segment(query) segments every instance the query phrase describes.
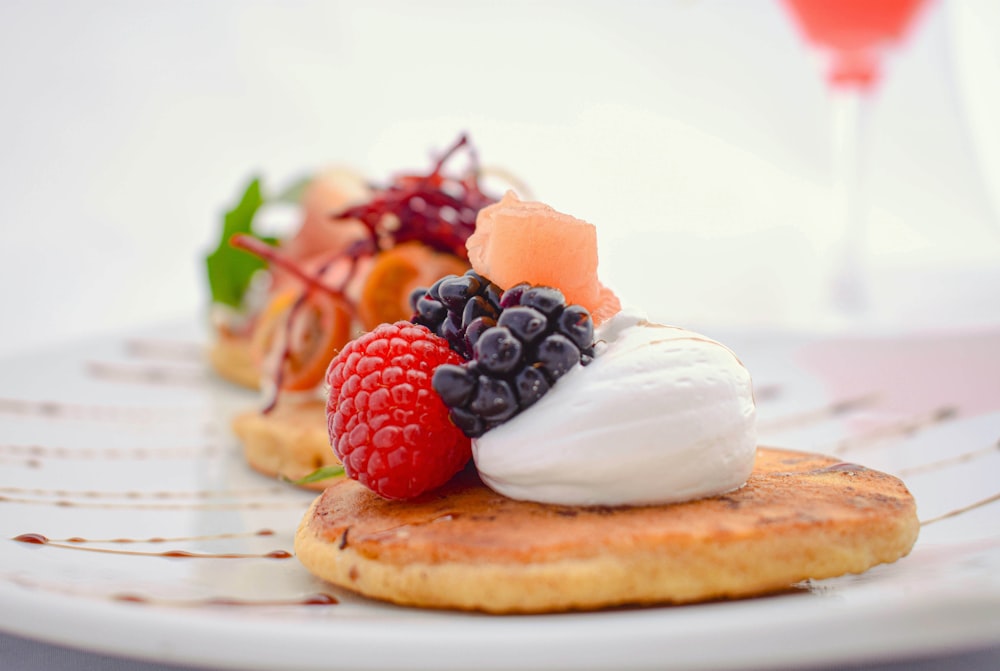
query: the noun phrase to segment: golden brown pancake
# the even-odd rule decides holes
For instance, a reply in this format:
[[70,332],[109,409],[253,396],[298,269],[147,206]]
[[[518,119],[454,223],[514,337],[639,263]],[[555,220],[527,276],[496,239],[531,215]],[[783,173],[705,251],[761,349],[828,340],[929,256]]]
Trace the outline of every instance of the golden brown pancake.
[[[324,466],[340,464],[330,445],[327,428],[325,402],[320,400],[306,401],[279,402],[273,410],[265,414],[255,410],[244,412],[233,418],[232,428],[243,445],[245,458],[252,468],[268,476],[297,480]],[[324,480],[307,486],[318,489],[329,486],[338,480]]]
[[[329,443],[324,400],[292,400],[280,401],[275,408],[266,414],[254,409],[243,412],[232,418],[232,428],[243,447],[245,458],[251,467],[267,476],[297,480],[324,466],[340,464]],[[250,339],[220,334],[209,350],[209,361],[213,368],[221,377],[242,386],[255,389],[259,387],[259,374],[250,355]],[[337,480],[329,479],[303,486],[313,489],[322,489]]]
[[316,576],[367,596],[406,605],[506,613],[556,612],[635,604],[683,603],[759,595],[784,590],[802,581],[859,572],[906,555],[915,542],[919,527],[913,498],[901,481],[891,476],[821,455],[760,447],[753,473],[744,488],[722,495],[680,504],[640,507],[572,507],[511,500],[484,487],[470,467],[437,492],[406,502],[384,500],[353,480],[341,480],[320,494],[302,520],[294,543],[298,559]]
[[218,331],[215,339],[208,349],[208,361],[213,370],[222,378],[235,384],[252,389],[258,389],[260,384],[259,373],[252,356],[249,337],[242,337]]

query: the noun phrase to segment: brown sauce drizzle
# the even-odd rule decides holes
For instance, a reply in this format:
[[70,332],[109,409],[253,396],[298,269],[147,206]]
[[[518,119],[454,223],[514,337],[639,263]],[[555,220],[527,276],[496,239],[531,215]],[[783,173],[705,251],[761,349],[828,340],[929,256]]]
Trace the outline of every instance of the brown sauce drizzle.
[[[219,491],[129,491],[111,492],[32,488],[0,487],[0,503],[89,508],[119,508],[156,510],[189,509],[236,510],[291,507],[305,509],[308,501],[275,500],[218,501],[213,499],[243,499],[288,491],[282,487],[253,490]],[[203,351],[196,344],[136,340],[125,343],[128,354],[137,358],[173,361],[178,365],[134,364],[91,362],[86,368],[94,378],[114,382],[205,387],[212,382],[203,367],[183,366],[202,362]],[[19,543],[98,553],[177,559],[290,559],[294,555],[283,548],[264,553],[200,552],[182,549],[150,551],[90,546],[94,544],[113,545],[148,544],[215,540],[275,535],[271,529],[181,537],[87,539],[77,536],[53,540],[40,533],[24,533],[10,539]],[[90,405],[0,398],[0,415],[139,424],[176,421],[198,415],[203,409]],[[124,448],[74,449],[33,445],[0,445],[0,463],[12,463],[6,456],[24,460],[17,463],[38,467],[43,459],[199,459],[229,452],[222,445],[207,444],[203,446],[164,448]],[[338,604],[337,597],[324,593],[270,600],[254,600],[224,596],[195,599],[170,599],[128,593],[94,594],[86,595],[125,603],[175,607],[276,607]],[[945,406],[919,417],[881,427],[840,442],[832,451],[837,454],[894,438],[910,436],[929,426],[953,419],[959,413],[955,407]],[[876,404],[880,396],[869,394],[835,402],[821,408],[760,423],[763,430],[773,431],[801,427],[846,415]],[[901,470],[900,474],[921,473],[968,461],[1000,450],[1000,441],[990,447]],[[923,527],[1000,501],[1000,493],[920,522]],[[851,473],[865,470],[857,464],[838,462],[817,471]],[[782,393],[776,384],[755,389],[756,400],[771,399]],[[10,575],[9,580],[27,586],[72,593],[71,588],[36,584]],[[408,524],[371,533],[361,540],[404,532]],[[448,513],[422,523],[446,522],[460,513]],[[347,529],[338,543],[341,550],[349,544]],[[222,430],[210,423],[204,426],[207,433]]]
[[958,416],[958,409],[952,406],[943,406],[925,414],[903,421],[876,428],[862,434],[842,440],[832,448],[832,454],[841,454],[848,451],[873,445],[889,439],[911,436],[928,427],[954,419]]
[[170,503],[165,502],[103,501],[88,501],[57,498],[49,499],[36,499],[23,497],[0,495],[0,503],[53,506],[67,508],[96,509],[166,510],[248,510],[271,509],[304,509],[309,505],[309,501],[298,501],[280,500],[270,501],[210,502],[195,501]]
[[12,455],[28,457],[37,463],[38,459],[113,460],[153,460],[176,459],[198,459],[209,457],[225,456],[231,452],[221,444],[207,443],[202,445],[155,448],[150,447],[114,448],[71,448],[56,446],[0,444],[0,455]]
[[203,346],[193,342],[145,339],[131,339],[124,342],[124,348],[128,356],[140,359],[170,360],[201,364],[204,360],[205,355]]
[[758,427],[760,431],[778,431],[804,427],[846,415],[876,405],[880,399],[879,394],[867,394],[860,396],[836,401],[823,407],[765,421],[759,422]]
[[227,597],[218,597],[205,599],[183,600],[171,600],[124,593],[112,595],[110,598],[115,601],[130,603],[178,607],[276,607],[299,606],[326,606],[339,604],[339,600],[331,594],[323,593],[317,593],[294,599],[256,600],[251,600]]
[[100,405],[90,405],[52,401],[36,401],[20,399],[0,398],[0,414],[33,417],[41,417],[46,419],[79,420],[106,422],[143,424],[157,422],[175,422],[180,418],[185,418],[200,412],[198,408],[171,408]]
[[66,499],[128,499],[132,501],[146,499],[161,500],[200,500],[220,498],[245,498],[283,494],[287,491],[280,487],[237,490],[157,491],[104,491],[49,489],[9,487],[0,487],[0,495],[8,494]]
[[230,532],[215,534],[191,536],[171,537],[128,538],[90,539],[75,536],[62,539],[49,539],[43,535],[34,533],[23,534],[13,539],[21,542],[38,543],[58,542],[79,544],[94,543],[120,544],[143,543],[155,544],[169,542],[219,540],[252,537],[267,537],[274,536],[275,532],[270,529],[261,529],[256,531],[246,532]]
[[182,550],[170,550],[157,552],[151,551],[127,550],[110,548],[87,547],[77,542],[65,542],[53,541],[41,534],[35,533],[25,533],[11,539],[23,543],[42,545],[59,548],[98,553],[134,556],[199,559],[292,559],[293,554],[285,550],[276,550],[265,553],[207,553]]
[[[0,444],[0,463],[39,467],[51,460],[63,460],[71,464],[73,460],[109,460],[204,459],[231,454],[231,447],[213,437],[224,433],[223,424],[214,420],[203,421],[204,407],[128,406],[11,398],[0,398],[0,416],[49,421],[86,421],[142,430],[160,425],[183,422],[194,431],[201,427],[205,444],[164,447],[70,447],[30,444]],[[243,510],[289,508],[304,509],[309,503],[287,495],[288,489],[282,485],[225,491],[102,491],[36,487],[0,486],[0,503],[82,508]],[[260,552],[237,552],[238,547],[183,546],[187,543],[276,535],[271,529],[197,536],[132,538],[119,537],[98,539],[75,536],[54,539],[37,532],[22,533],[10,540],[28,545],[96,553],[177,560],[288,560],[295,556],[287,548]],[[201,347],[179,344],[132,341],[126,345],[128,354],[138,359],[128,364],[93,362],[86,368],[94,378],[117,382],[204,386],[210,383],[202,363]],[[121,602],[168,606],[266,607],[337,604],[337,597],[324,593],[256,600],[226,595],[200,599],[175,599],[137,594],[101,593],[84,585],[46,585],[8,574],[5,579],[24,586]]]
[[94,598],[129,604],[165,607],[188,608],[217,607],[256,607],[263,608],[313,606],[330,606],[339,604],[338,598],[332,594],[320,592],[297,597],[273,599],[247,599],[236,597],[222,596],[203,598],[172,599],[131,593],[101,593],[76,589],[63,585],[54,585],[46,584],[19,576],[9,576],[10,582],[29,589],[38,589],[78,597]]
[[1000,440],[989,447],[967,452],[957,455],[935,461],[900,469],[896,473],[900,476],[909,476],[938,470],[959,464],[968,462],[981,457],[996,453],[1000,448]]
[[0,456],[0,465],[36,469],[41,468],[42,464],[38,459],[30,458],[25,459],[19,458],[15,458],[13,459]]
[[210,381],[205,370],[201,367],[159,366],[145,363],[141,365],[91,361],[86,364],[86,372],[93,377],[107,382],[195,387],[207,387]]
[[965,506],[920,522],[921,526],[926,526],[946,519],[953,518],[965,513],[996,502],[1000,501],[1000,491],[998,493]]

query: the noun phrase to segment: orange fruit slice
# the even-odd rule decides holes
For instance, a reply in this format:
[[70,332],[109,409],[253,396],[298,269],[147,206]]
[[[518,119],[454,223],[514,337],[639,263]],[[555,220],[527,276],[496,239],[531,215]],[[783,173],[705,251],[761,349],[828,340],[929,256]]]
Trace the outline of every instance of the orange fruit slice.
[[264,369],[269,353],[272,349],[276,338],[278,338],[289,311],[296,298],[296,292],[292,290],[285,290],[272,295],[258,316],[255,324],[250,343],[250,352],[255,365],[260,370]]
[[342,303],[329,295],[318,291],[311,292],[300,307],[292,310],[301,292],[288,290],[276,294],[265,308],[260,317],[251,342],[251,350],[259,368],[269,377],[274,377],[280,366],[280,388],[292,391],[309,390],[322,383],[329,362],[351,338],[352,313]]
[[589,310],[596,325],[609,318],[622,308],[616,295],[599,281],[597,272],[598,260],[596,228],[592,224],[560,212],[543,203],[520,200],[513,192],[507,192],[501,201],[479,211],[475,232],[467,241],[470,263],[476,271],[504,289],[521,282],[558,288],[563,293],[568,303],[578,304]]
[[325,293],[313,292],[293,315],[289,336],[290,346],[282,371],[281,388],[289,390],[309,390],[322,383],[329,363],[340,350],[351,338],[352,313],[337,300]]
[[419,242],[408,242],[383,251],[377,255],[363,285],[357,308],[359,318],[365,330],[371,330],[383,323],[393,323],[400,320],[409,320],[413,313],[409,303],[409,296],[416,287],[427,287],[439,278],[449,274],[463,274],[468,268],[468,264],[452,254],[436,251]]

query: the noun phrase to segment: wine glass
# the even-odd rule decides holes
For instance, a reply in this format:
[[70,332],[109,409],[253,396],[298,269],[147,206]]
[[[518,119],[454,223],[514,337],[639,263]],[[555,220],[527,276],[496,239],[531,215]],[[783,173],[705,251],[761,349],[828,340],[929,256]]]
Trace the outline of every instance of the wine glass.
[[864,172],[865,125],[872,97],[880,78],[886,51],[902,41],[926,0],[782,0],[807,41],[826,55],[827,67],[826,78],[831,90],[831,131],[835,203],[834,211],[838,246],[833,251],[833,267],[829,299],[836,314],[849,319],[861,319],[867,311],[868,299],[865,277],[865,245],[867,213]]

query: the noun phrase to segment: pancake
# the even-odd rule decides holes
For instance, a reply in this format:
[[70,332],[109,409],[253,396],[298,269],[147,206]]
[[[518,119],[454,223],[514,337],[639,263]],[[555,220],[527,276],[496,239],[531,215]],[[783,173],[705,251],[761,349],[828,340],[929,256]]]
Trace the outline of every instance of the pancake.
[[[319,467],[340,464],[330,445],[327,428],[325,402],[321,400],[280,403],[270,412],[265,414],[255,410],[242,413],[233,418],[232,429],[242,443],[246,460],[252,468],[265,475],[296,480],[310,474]],[[321,490],[337,480],[324,480],[305,486]]]
[[259,373],[251,355],[250,338],[233,335],[218,331],[217,336],[210,346],[207,353],[209,365],[221,378],[238,385],[251,389],[258,389],[260,384]]
[[618,605],[675,604],[755,596],[786,590],[804,580],[856,573],[906,555],[914,544],[919,528],[914,500],[901,481],[891,476],[821,455],[759,447],[753,474],[744,488],[725,494],[686,503],[641,507],[570,507],[511,500],[483,486],[471,466],[438,491],[410,502],[384,500],[353,480],[342,480],[325,490],[314,502],[300,524],[295,541],[296,557],[317,577],[370,597],[409,606],[507,613],[533,613],[599,609]]

